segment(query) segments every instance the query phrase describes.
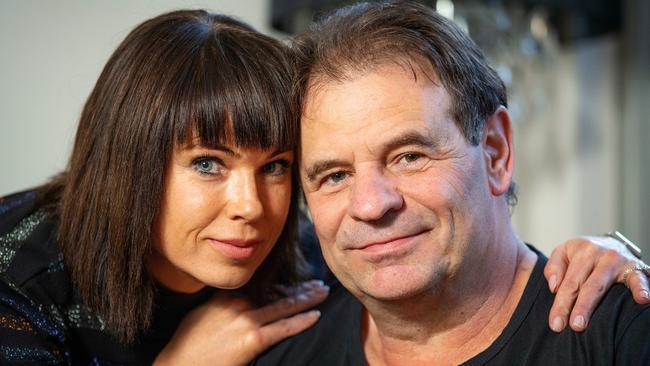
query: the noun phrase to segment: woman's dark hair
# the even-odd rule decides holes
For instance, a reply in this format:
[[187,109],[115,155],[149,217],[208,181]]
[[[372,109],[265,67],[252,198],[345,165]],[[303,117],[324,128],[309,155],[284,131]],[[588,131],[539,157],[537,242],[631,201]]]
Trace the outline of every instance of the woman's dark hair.
[[[292,44],[292,59],[296,69],[294,85],[293,104],[294,111],[300,112],[308,88],[322,82],[345,80],[355,73],[372,71],[375,67],[390,63],[405,63],[410,67],[420,67],[426,75],[429,69],[434,71],[451,97],[451,113],[457,126],[467,141],[474,145],[479,144],[485,121],[500,105],[507,106],[507,95],[505,85],[494,70],[489,66],[481,50],[468,35],[450,20],[438,14],[430,7],[411,1],[363,2],[338,9],[311,26],[309,30],[295,38]],[[510,204],[516,203],[515,186],[513,182],[506,196]]]
[[[167,13],[146,21],[133,30],[110,57],[86,103],[81,116],[72,155],[66,171],[43,188],[44,197],[57,197],[58,237],[65,263],[73,282],[86,304],[104,318],[110,330],[120,339],[130,342],[149,325],[154,304],[155,285],[145,266],[152,250],[153,227],[160,208],[166,164],[175,145],[180,145],[197,135],[203,144],[210,146],[227,141],[244,147],[292,149],[297,141],[297,117],[290,112],[291,69],[285,45],[232,18],[199,10],[185,10]],[[296,248],[297,200],[299,193],[294,172],[292,199],[288,219],[278,242],[251,280],[242,290],[257,303],[269,301],[274,295],[274,285],[293,285],[302,275],[302,258]]]

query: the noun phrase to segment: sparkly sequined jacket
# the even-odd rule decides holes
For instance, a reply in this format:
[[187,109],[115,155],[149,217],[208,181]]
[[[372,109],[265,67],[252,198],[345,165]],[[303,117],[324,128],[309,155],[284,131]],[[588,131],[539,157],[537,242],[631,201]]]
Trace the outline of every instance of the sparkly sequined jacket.
[[55,238],[56,223],[46,209],[36,205],[36,195],[32,192],[23,192],[0,199],[0,365],[127,365],[150,364],[169,339],[185,314],[210,296],[211,288],[195,294],[177,294],[158,288],[152,326],[149,332],[130,345],[121,344],[109,334],[101,317],[83,304],[72,285],[63,263],[63,259]]

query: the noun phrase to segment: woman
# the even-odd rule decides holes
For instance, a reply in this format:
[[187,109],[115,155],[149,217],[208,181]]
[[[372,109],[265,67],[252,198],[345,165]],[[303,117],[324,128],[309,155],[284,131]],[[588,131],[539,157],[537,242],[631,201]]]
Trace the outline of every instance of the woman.
[[110,58],[83,109],[70,162],[64,173],[39,189],[6,197],[0,204],[0,356],[4,363],[71,364],[245,364],[270,345],[315,323],[320,313],[306,310],[326,298],[327,287],[316,281],[303,283],[293,296],[282,299],[281,289],[296,285],[304,276],[302,259],[295,246],[298,192],[293,152],[297,138],[297,120],[288,108],[291,68],[283,45],[228,17],[199,11],[176,11],[148,20],[133,30]]
[[[55,363],[86,363],[93,360],[123,363],[151,363],[168,342],[186,312],[211,297],[214,288],[237,289],[258,305],[278,298],[278,287],[295,285],[304,275],[295,241],[298,190],[292,166],[297,127],[287,107],[291,71],[283,45],[228,17],[197,11],[178,11],[148,20],[129,34],[109,60],[83,110],[69,166],[65,173],[37,191],[7,197],[3,206],[4,249],[13,251],[2,256],[3,316],[17,324],[41,324],[53,333],[25,342],[33,349],[18,348],[4,357],[17,362],[24,357]],[[307,308],[325,298],[327,288],[315,282],[306,284],[301,294],[253,314],[267,323]],[[287,336],[316,321],[318,312],[309,312],[290,320]],[[2,338],[3,346],[12,347],[11,342]],[[29,327],[38,333],[40,326]]]

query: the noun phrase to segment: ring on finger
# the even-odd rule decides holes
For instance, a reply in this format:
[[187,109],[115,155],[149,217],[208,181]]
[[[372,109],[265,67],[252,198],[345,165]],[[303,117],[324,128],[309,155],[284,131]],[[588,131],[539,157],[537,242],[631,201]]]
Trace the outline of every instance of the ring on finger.
[[649,266],[644,263],[640,263],[642,264],[635,263],[623,272],[623,277],[624,283],[629,289],[628,279],[630,274],[636,271],[643,273],[646,277],[650,277],[650,266]]

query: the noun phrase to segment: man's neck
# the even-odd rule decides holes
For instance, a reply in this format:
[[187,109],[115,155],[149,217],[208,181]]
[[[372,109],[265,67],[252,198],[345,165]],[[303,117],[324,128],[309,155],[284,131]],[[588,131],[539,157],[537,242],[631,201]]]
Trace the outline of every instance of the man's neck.
[[488,258],[479,255],[474,262],[468,260],[458,274],[444,283],[441,287],[408,299],[391,302],[382,302],[362,298],[365,308],[363,330],[364,351],[370,365],[460,364],[489,347],[507,325],[521,297],[536,260],[536,255],[512,234],[513,243],[502,245],[502,250],[488,251]]

